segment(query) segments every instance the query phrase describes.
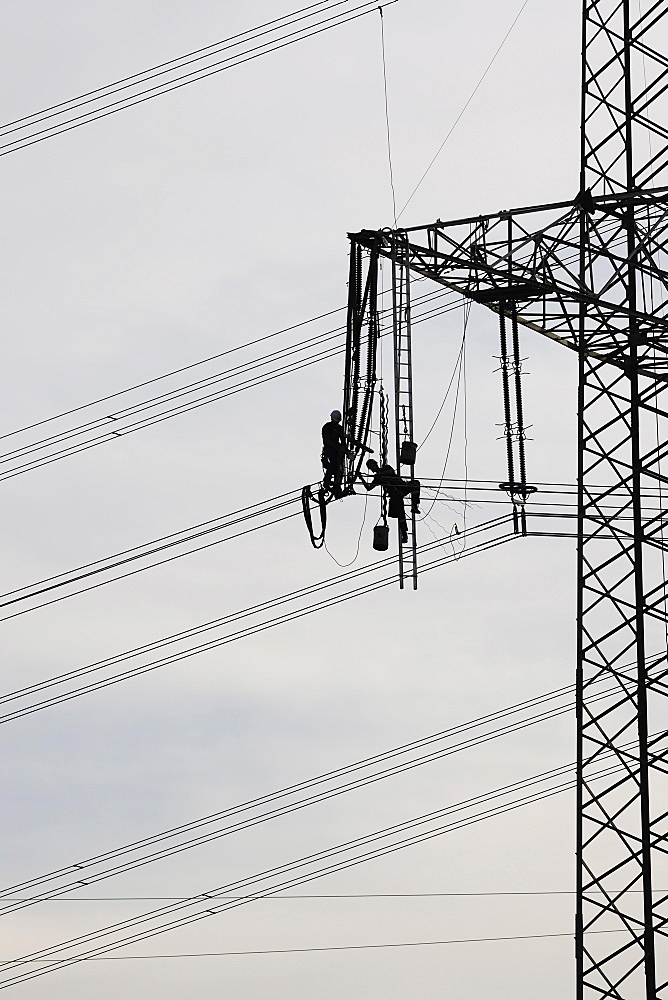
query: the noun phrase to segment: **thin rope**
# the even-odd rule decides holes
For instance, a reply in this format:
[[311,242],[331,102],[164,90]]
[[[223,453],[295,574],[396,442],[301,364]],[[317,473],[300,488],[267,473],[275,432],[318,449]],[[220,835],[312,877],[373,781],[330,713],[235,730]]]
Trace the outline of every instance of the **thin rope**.
[[396,198],[393,174],[393,168],[391,146],[391,140],[388,99],[385,42],[383,8],[379,6],[381,37],[382,63],[383,70],[384,98],[388,156],[389,174],[392,199],[394,227],[397,228],[397,217]]
[[[464,317],[464,324],[462,340],[456,368],[457,376],[452,420],[444,464],[434,499],[428,511],[423,515],[423,519],[429,516],[435,505],[444,480],[454,437],[457,415],[457,410],[463,374],[465,376],[464,362],[465,358],[465,342],[471,305],[470,300],[465,304]],[[465,481],[465,504],[466,500],[466,479]],[[464,474],[468,476],[467,467]],[[466,505],[463,512],[465,517]],[[465,456],[465,467],[466,465],[466,454]]]
[[418,451],[425,444],[435,427],[446,403],[458,370],[462,354],[464,343],[462,340],[453,371],[452,375],[446,388],[445,394],[434,419],[427,433],[418,447]]
[[[456,557],[458,553],[455,548],[453,540],[453,534],[457,537],[459,533],[455,523],[449,531],[437,522],[433,515],[428,514],[421,520],[434,539],[438,542],[440,547],[447,555]],[[429,522],[433,520],[445,534],[444,538],[440,541]],[[450,545],[452,552],[448,551],[445,545]]]
[[346,568],[352,565],[356,562],[359,555],[361,541],[362,535],[366,520],[369,493],[367,493],[364,498],[365,500],[363,517],[357,541],[357,545],[355,554],[353,558],[350,562],[344,563],[339,562],[336,558],[330,551],[327,546],[326,541],[324,544],[324,549],[333,561],[341,568]]
[[427,176],[440,154],[442,150],[469,106],[493,65],[527,5],[530,0],[525,0],[504,37],[470,95],[423,174],[400,211],[398,218],[400,218]]
[[466,328],[468,324],[468,314],[471,309],[471,300],[467,299],[464,303],[464,331],[454,367],[443,398],[431,426],[418,446],[418,452],[425,443],[436,425],[446,403],[460,363],[464,349],[464,343],[466,336]]

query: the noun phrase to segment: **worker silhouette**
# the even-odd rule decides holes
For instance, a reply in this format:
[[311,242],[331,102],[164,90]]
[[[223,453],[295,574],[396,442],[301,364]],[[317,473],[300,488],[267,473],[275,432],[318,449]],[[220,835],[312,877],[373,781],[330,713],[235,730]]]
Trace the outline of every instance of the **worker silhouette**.
[[334,409],[330,415],[330,420],[322,426],[322,436],[323,446],[321,458],[325,474],[323,480],[323,491],[332,493],[336,499],[342,496],[342,488],[343,466],[345,454],[345,441],[341,422],[342,416],[340,411]]
[[400,532],[401,542],[405,544],[408,540],[408,534],[404,498],[410,493],[412,497],[412,509],[415,513],[419,513],[419,483],[409,483],[402,479],[389,464],[380,465],[373,459],[366,461],[366,466],[372,474],[372,478],[368,481],[364,479],[361,472],[358,477],[367,491],[380,486],[388,500],[388,516],[398,520]]

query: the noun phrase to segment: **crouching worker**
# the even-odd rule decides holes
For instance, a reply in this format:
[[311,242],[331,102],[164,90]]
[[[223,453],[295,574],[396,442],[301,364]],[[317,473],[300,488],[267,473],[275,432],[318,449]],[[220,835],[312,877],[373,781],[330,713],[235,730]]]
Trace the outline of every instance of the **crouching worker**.
[[321,458],[325,474],[323,480],[323,491],[332,493],[336,499],[342,495],[341,487],[343,472],[343,465],[345,454],[345,445],[343,431],[341,424],[342,415],[340,411],[335,410],[330,413],[330,420],[322,428],[322,436],[323,446]]
[[380,486],[388,500],[388,516],[397,519],[399,524],[401,543],[405,544],[408,540],[408,535],[406,515],[404,504],[404,497],[410,494],[412,498],[412,513],[419,513],[419,493],[420,485],[417,481],[409,483],[403,480],[389,464],[379,466],[375,460],[371,459],[365,463],[373,477],[367,481],[360,474],[359,478],[367,491]]

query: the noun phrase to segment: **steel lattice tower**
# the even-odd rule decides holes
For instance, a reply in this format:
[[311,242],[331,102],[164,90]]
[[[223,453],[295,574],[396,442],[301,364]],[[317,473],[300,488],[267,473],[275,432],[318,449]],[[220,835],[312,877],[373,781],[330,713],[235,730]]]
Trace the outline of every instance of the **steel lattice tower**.
[[[646,197],[666,176],[668,141],[665,92],[668,69],[664,2],[651,4],[644,14],[636,2],[590,2],[584,4],[581,154],[581,190],[613,198],[606,215],[612,222],[609,236],[582,211],[580,246],[580,282],[592,299],[582,298],[579,328],[578,721],[578,899],[576,931],[579,995],[666,997],[668,990],[665,939],[668,896],[653,887],[666,886],[666,742],[665,693],[666,656],[665,509],[663,498],[668,335],[665,324],[665,196],[651,210]],[[602,258],[601,247],[612,238],[618,247],[614,262]],[[600,316],[601,298],[615,300],[618,315]],[[612,699],[598,700],[595,692],[605,684],[613,687]],[[596,777],[611,758],[617,765],[611,775]],[[615,936],[592,936],[598,930],[617,929]]]
[[[582,25],[581,175],[578,196],[572,200],[396,231],[361,232],[353,240],[394,261],[400,244],[402,265],[498,312],[504,340],[507,321],[550,337],[579,354],[577,742],[578,746],[576,959],[578,1000],[668,1000],[668,631],[665,540],[668,482],[668,261],[668,17],[668,1],[610,0],[583,0]],[[528,497],[524,481],[511,478],[509,494],[520,510]],[[521,442],[524,427],[507,419],[506,437]],[[507,361],[505,375],[520,379],[518,351]]]

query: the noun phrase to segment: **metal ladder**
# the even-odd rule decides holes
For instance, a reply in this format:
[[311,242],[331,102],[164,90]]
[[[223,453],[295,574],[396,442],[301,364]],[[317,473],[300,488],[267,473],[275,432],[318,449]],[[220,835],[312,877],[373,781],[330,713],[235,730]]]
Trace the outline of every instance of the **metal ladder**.
[[[408,238],[405,233],[393,233],[392,237],[394,242],[392,257],[392,287],[394,378],[395,450],[396,472],[401,475],[401,454],[403,441],[414,442],[413,414],[410,278]],[[404,543],[401,537],[401,525],[398,521],[399,585],[402,590],[406,581],[412,578],[413,590],[417,589],[418,575],[416,520],[411,496],[403,501],[409,504],[406,519],[408,537]],[[414,461],[404,464],[403,468],[408,467],[411,482],[415,480]]]

